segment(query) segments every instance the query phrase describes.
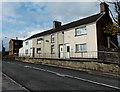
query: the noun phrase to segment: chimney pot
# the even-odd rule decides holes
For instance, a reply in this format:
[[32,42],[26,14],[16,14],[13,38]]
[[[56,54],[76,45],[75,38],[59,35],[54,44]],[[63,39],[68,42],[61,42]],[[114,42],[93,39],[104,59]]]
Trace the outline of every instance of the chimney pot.
[[61,26],[61,22],[57,21],[53,21],[53,28],[57,28]]
[[16,37],[16,40],[18,40],[18,37]]

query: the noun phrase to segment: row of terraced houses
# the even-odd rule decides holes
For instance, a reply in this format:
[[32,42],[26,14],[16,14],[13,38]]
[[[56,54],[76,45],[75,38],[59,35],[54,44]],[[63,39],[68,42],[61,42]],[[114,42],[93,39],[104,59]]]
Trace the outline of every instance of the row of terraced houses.
[[[100,51],[104,51],[107,46],[108,46],[107,35],[103,33],[103,28],[106,24],[111,23],[112,23],[112,21],[109,14],[109,6],[105,3],[101,3],[100,6],[100,13],[75,21],[72,22],[64,25],[62,25],[62,23],[58,21],[54,21],[53,24],[53,28],[37,34],[35,34],[23,41],[23,48],[22,46],[19,50],[19,56],[21,57],[25,56],[29,57],[42,58],[100,58]],[[115,35],[114,37],[110,37],[110,41],[111,39],[117,46],[117,38]]]

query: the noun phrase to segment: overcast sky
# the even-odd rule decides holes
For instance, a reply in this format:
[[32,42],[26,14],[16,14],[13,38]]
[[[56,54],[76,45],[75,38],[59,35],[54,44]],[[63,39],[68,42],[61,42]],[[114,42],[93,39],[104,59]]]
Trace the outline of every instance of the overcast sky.
[[[3,38],[4,44],[4,45],[6,48],[7,51],[8,49],[8,39],[9,39],[17,37],[20,39],[24,39],[31,36],[31,35],[35,34],[39,32],[46,31],[44,30],[51,29],[53,26],[52,22],[56,20],[62,22],[62,24],[65,24],[88,16],[93,15],[100,12],[99,6],[99,2],[3,2],[2,5],[2,10],[0,10],[1,13],[2,11],[2,18],[0,18],[0,21],[2,21],[2,26],[0,26],[1,29],[0,30],[2,29],[2,36],[0,34],[0,38],[1,36]],[[5,38],[6,37],[8,38]]]

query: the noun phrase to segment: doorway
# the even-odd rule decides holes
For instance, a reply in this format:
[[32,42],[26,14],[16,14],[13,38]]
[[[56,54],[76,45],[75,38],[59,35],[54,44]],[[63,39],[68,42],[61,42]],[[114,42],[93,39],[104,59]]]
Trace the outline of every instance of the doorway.
[[63,52],[64,54],[63,49],[63,45],[60,45],[59,48],[59,53],[60,51],[59,57],[62,58],[64,57]]
[[34,57],[35,49],[34,47],[32,53],[33,51],[32,56],[33,57]]
[[66,44],[66,48],[65,55],[66,53],[66,58],[70,58],[70,44]]

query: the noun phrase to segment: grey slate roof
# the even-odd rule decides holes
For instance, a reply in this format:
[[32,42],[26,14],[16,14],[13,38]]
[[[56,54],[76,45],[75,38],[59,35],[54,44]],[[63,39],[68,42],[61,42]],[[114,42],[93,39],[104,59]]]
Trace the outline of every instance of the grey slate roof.
[[79,20],[75,21],[72,22],[61,26],[61,27],[53,29],[48,30],[40,33],[35,34],[30,37],[25,40],[27,40],[38,37],[43,36],[49,34],[50,34],[64,30],[71,28],[72,28],[82,25],[94,22],[98,19],[103,15],[103,13],[100,13],[93,15]]

